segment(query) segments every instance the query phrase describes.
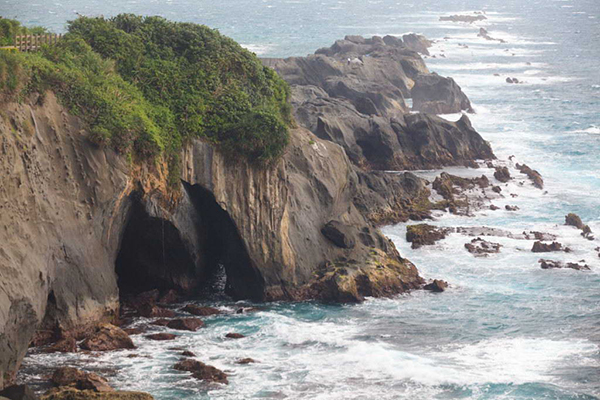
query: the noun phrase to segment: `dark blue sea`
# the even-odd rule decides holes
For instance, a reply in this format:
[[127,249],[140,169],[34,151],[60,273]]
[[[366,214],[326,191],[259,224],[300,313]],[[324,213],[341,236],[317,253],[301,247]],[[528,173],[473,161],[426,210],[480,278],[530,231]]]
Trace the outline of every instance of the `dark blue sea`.
[[[502,252],[486,258],[475,258],[463,249],[469,238],[455,234],[435,245],[413,251],[404,239],[405,225],[389,226],[383,231],[395,242],[403,256],[413,260],[425,278],[441,278],[451,283],[451,289],[441,294],[418,292],[392,299],[371,299],[360,305],[270,304],[258,313],[209,317],[205,329],[185,335],[176,345],[192,349],[201,360],[230,373],[230,386],[207,388],[171,368],[179,357],[169,342],[150,342],[135,336],[140,355],[149,357],[128,358],[125,351],[100,356],[44,355],[28,356],[28,366],[70,364],[111,369],[110,382],[119,388],[148,391],[158,399],[524,399],[600,399],[600,275],[599,240],[585,241],[574,228],[563,226],[566,213],[577,212],[600,239],[600,0],[363,0],[0,0],[0,15],[17,18],[29,25],[42,25],[60,32],[76,14],[109,16],[123,12],[163,16],[170,19],[200,23],[219,29],[262,57],[306,55],[349,34],[380,35],[418,32],[437,40],[427,61],[431,70],[454,78],[474,103],[473,124],[515,174],[513,161],[529,164],[544,176],[545,190],[534,189],[524,178],[510,183],[497,206],[517,205],[520,211],[478,211],[471,217],[438,214],[434,224],[449,226],[490,226],[517,233],[527,230],[552,232],[574,251],[554,257],[566,261],[585,261],[592,271],[541,270],[529,241],[501,238]],[[483,10],[488,19],[471,24],[438,21],[440,16],[471,13]],[[451,172],[468,176],[492,174],[494,170],[450,168]],[[234,331],[249,336],[243,340],[224,341],[223,334]],[[484,26],[492,37],[506,41],[488,41],[476,35]],[[234,362],[241,357],[252,357],[259,363],[241,366]],[[223,301],[216,306],[233,310],[237,305]],[[506,77],[517,77],[522,84],[506,84]],[[421,171],[422,176],[433,176],[433,171]]]

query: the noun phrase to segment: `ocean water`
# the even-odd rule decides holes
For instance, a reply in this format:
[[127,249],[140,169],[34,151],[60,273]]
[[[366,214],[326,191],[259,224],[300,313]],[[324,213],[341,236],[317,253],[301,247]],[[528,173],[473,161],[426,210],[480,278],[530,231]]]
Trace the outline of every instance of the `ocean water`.
[[[489,238],[503,245],[501,253],[476,259],[463,248],[471,238],[455,234],[433,246],[413,250],[405,240],[405,224],[385,227],[384,232],[394,241],[402,254],[413,261],[426,279],[440,278],[448,281],[452,287],[442,294],[417,292],[392,299],[370,299],[361,305],[267,304],[255,313],[207,317],[206,327],[195,333],[185,333],[175,342],[151,342],[134,335],[139,357],[129,358],[130,350],[102,355],[29,355],[21,378],[40,381],[40,368],[71,364],[101,371],[118,388],[149,391],[158,399],[600,399],[600,275],[599,240],[587,241],[573,228],[563,226],[565,214],[576,211],[600,238],[600,4],[599,0],[438,0],[407,1],[399,0],[230,0],[221,2],[192,0],[52,0],[0,0],[0,14],[58,30],[77,13],[88,15],[112,15],[119,12],[133,12],[207,24],[236,39],[261,56],[305,55],[347,34],[378,35],[418,32],[437,40],[427,61],[431,70],[454,77],[474,104],[473,124],[518,179],[503,187],[503,196],[492,200],[502,211],[477,211],[472,218],[439,213],[433,223],[442,226],[490,226],[517,233],[527,230],[551,232],[574,251],[551,256],[564,261],[585,261],[592,271],[542,270],[537,263],[539,256],[530,252],[532,241],[506,238]],[[205,386],[170,367],[180,358],[173,346],[189,348],[203,361],[230,373],[229,386]],[[514,162],[526,163],[543,174],[546,189],[537,190],[514,169]],[[472,24],[439,22],[439,16],[485,10],[488,20]],[[492,175],[493,170],[450,168],[450,172],[466,176]],[[477,37],[479,27],[486,27],[492,37],[506,40],[506,44]],[[233,312],[240,305],[224,301],[211,304]],[[239,332],[248,336],[239,340],[224,340],[227,332]],[[246,356],[259,362],[242,366],[234,362]],[[523,84],[506,84],[505,77],[517,77]],[[504,211],[504,205],[518,205],[519,212]],[[425,178],[436,175],[431,171],[420,171]]]

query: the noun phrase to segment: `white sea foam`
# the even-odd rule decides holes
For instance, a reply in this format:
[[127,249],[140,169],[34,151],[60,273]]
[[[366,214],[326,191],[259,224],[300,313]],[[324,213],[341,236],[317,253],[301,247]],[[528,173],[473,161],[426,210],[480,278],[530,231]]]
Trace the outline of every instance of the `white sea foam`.
[[241,44],[241,46],[252,52],[253,52],[258,55],[263,55],[273,50],[275,46],[270,44]]

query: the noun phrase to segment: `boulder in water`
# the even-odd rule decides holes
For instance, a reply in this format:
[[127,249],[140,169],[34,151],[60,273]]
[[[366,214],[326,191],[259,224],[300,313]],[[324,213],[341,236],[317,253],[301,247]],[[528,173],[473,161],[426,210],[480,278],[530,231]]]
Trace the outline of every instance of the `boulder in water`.
[[181,330],[195,331],[204,325],[203,321],[197,318],[182,318],[176,319],[170,321],[166,326],[172,329]]
[[228,380],[227,375],[222,371],[214,367],[193,359],[185,359],[175,364],[174,369],[181,371],[185,371],[192,372],[192,376],[197,379],[212,382],[220,383],[224,384],[228,384]]
[[97,328],[96,332],[82,342],[80,346],[83,350],[98,351],[107,351],[121,349],[134,349],[135,346],[127,333],[121,329],[111,324],[106,324]]
[[551,252],[562,251],[564,250],[561,243],[555,242],[550,243],[552,244],[547,244],[543,243],[540,241],[536,241],[533,246],[531,251],[535,253],[546,252]]
[[217,315],[222,314],[222,313],[219,309],[212,307],[193,305],[195,304],[189,304],[187,305],[180,310],[186,312],[187,312],[193,315],[200,316],[206,316]]
[[416,249],[424,245],[432,245],[436,242],[445,238],[448,230],[443,228],[439,228],[428,224],[419,224],[417,225],[411,225],[407,226],[406,240],[412,243],[412,248]]
[[495,169],[494,176],[497,180],[503,183],[504,183],[508,182],[511,178],[510,172],[509,171],[507,167],[496,167]]
[[440,292],[444,292],[448,287],[448,283],[445,281],[437,279],[432,282],[424,286],[423,289],[438,293]]
[[62,367],[55,370],[51,378],[52,383],[58,387],[65,386],[69,386],[81,390],[92,390],[96,392],[102,392],[113,391],[114,389],[109,385],[107,380],[94,373],[87,372],[71,367]]

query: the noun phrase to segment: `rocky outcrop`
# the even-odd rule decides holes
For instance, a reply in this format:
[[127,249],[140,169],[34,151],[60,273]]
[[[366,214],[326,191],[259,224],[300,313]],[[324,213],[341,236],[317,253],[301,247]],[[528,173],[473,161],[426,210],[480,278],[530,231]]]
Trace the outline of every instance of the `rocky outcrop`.
[[[291,131],[291,143],[284,158],[269,169],[229,160],[212,146],[199,140],[191,141],[182,153],[181,188],[168,188],[161,164],[135,166],[109,149],[97,147],[87,140],[88,134],[80,120],[68,113],[49,92],[39,102],[37,98],[18,104],[4,104],[0,125],[0,326],[0,387],[11,381],[36,330],[42,333],[40,343],[52,342],[67,336],[85,340],[81,347],[95,351],[113,348],[115,336],[105,336],[106,326],[95,332],[98,323],[116,320],[119,308],[119,295],[156,289],[165,294],[171,289],[193,294],[222,264],[227,276],[226,291],[234,297],[258,300],[299,299],[312,298],[329,301],[360,301],[366,296],[391,295],[422,286],[416,267],[399,255],[392,243],[373,226],[362,209],[369,198],[377,198],[365,184],[366,176],[352,164],[341,147],[300,128]],[[320,232],[329,221],[338,221],[348,227],[355,247],[341,248]],[[422,190],[409,176],[387,177],[405,192],[380,203],[383,208]],[[132,343],[124,331],[119,347],[132,348]],[[144,303],[153,316],[156,305],[152,301]],[[385,178],[369,177],[381,186]]]
[[411,225],[407,226],[406,240],[412,244],[411,248],[415,249],[421,247],[425,245],[433,245],[438,241],[444,239],[449,231],[448,229],[443,228],[439,228],[431,225],[425,224],[421,224],[417,225]]
[[535,253],[563,251],[568,252],[570,251],[568,247],[564,248],[563,247],[561,243],[557,242],[553,242],[549,244],[541,242],[542,241],[535,241],[531,251]]
[[476,256],[481,256],[486,257],[490,254],[499,253],[502,246],[498,243],[489,242],[481,238],[472,239],[470,243],[466,243],[465,247],[468,251]]
[[509,171],[507,167],[496,167],[495,169],[494,176],[497,180],[503,183],[504,183],[508,182],[511,178],[510,172]]
[[581,234],[584,237],[590,240],[594,240],[594,237],[592,235],[592,231],[589,225],[584,224],[581,219],[578,215],[573,213],[569,213],[565,218],[565,225],[573,226],[582,231]]
[[565,263],[558,261],[541,259],[537,262],[539,262],[542,269],[562,269],[564,268],[578,270],[588,270],[592,269],[586,264],[580,263],[575,263],[571,262]]
[[516,164],[516,168],[522,173],[528,176],[528,177],[532,182],[535,187],[539,189],[543,189],[544,185],[544,183],[541,175],[538,171],[534,170],[533,170],[528,166],[524,164]]
[[193,304],[189,304],[187,305],[180,310],[186,312],[187,312],[193,315],[200,316],[208,316],[221,314],[221,311],[219,309],[212,307],[202,306],[198,306]]
[[264,59],[262,63],[275,69],[292,87],[292,102],[295,117],[299,124],[321,138],[341,145],[354,165],[371,170],[404,170],[441,167],[447,165],[461,165],[478,158],[494,158],[489,146],[474,130],[465,116],[457,124],[431,116],[409,114],[405,98],[413,98],[413,110],[436,113],[453,113],[472,109],[469,100],[454,81],[429,72],[420,56],[408,48],[401,39],[391,37],[366,39],[354,36],[336,42],[332,47],[318,50],[315,55],[282,59]]
[[203,321],[197,318],[180,318],[169,321],[168,325],[166,326],[172,329],[179,330],[195,331],[204,325]]
[[106,324],[98,327],[97,331],[83,341],[80,345],[82,349],[92,351],[107,351],[121,349],[134,349],[135,346],[128,334],[121,329],[111,324]]
[[150,394],[141,392],[123,391],[101,392],[97,392],[89,390],[80,390],[72,388],[61,388],[56,390],[52,390],[48,393],[41,397],[41,400],[152,400],[154,399]]
[[427,290],[438,293],[444,292],[448,287],[449,286],[447,282],[442,280],[438,280],[436,279],[431,282],[423,287],[426,291]]
[[471,104],[468,98],[462,91],[459,85],[451,78],[443,77],[434,72],[430,74],[421,74],[416,77],[414,85],[411,90],[411,94],[413,101],[413,110],[425,113],[438,114],[449,114],[463,111],[473,112]]
[[53,384],[59,387],[69,386],[81,390],[92,390],[98,392],[105,392],[114,391],[114,389],[109,385],[107,380],[94,373],[85,372],[72,367],[61,367],[54,371],[51,380]]

